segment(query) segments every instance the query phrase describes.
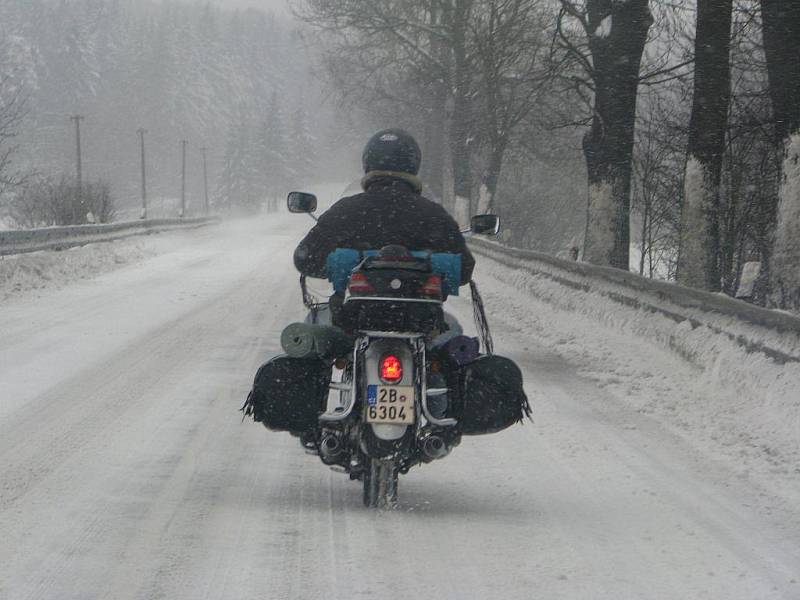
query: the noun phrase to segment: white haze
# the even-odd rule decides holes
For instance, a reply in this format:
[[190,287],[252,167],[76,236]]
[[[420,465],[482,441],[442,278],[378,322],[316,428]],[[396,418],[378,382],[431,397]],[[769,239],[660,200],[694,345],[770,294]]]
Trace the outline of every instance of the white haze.
[[[211,4],[226,8],[253,8],[285,14],[291,14],[287,0],[211,0]],[[209,3],[205,0],[196,0],[203,3]]]

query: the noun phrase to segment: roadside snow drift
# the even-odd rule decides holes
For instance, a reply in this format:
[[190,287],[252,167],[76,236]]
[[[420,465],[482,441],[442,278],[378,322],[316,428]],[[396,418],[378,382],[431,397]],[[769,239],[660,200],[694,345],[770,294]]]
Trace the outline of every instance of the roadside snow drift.
[[[487,305],[513,315],[521,328],[533,330],[570,361],[591,361],[593,371],[587,374],[607,385],[625,387],[625,393],[620,395],[634,410],[654,413],[710,456],[726,456],[734,463],[741,462],[741,472],[761,481],[783,497],[800,501],[800,370],[800,318],[751,307],[722,296],[703,306],[703,293],[659,282],[640,282],[640,289],[592,274],[598,268],[583,264],[561,269],[552,258],[549,264],[516,256],[494,245],[486,243],[476,246],[482,271],[492,278],[492,289],[505,284],[505,296],[494,291]],[[666,370],[673,372],[673,378],[656,378]],[[608,274],[625,281],[630,274]],[[598,360],[608,367],[597,370]]]

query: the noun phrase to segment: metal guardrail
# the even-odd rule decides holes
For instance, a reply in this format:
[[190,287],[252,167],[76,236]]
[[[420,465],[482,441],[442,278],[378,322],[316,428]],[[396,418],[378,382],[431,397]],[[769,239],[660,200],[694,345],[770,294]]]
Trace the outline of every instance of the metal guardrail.
[[[780,363],[800,363],[800,317],[780,311],[766,309],[720,294],[711,293],[663,281],[646,278],[631,272],[561,259],[539,252],[508,247],[472,237],[468,243],[474,251],[508,267],[524,270],[548,278],[573,289],[598,293],[617,303],[664,316],[678,323],[688,322],[693,328],[704,326],[719,334],[725,335],[750,352],[760,352]],[[763,336],[764,330],[779,334],[785,343],[775,344],[774,339]],[[743,333],[742,324],[750,326],[753,334]]]
[[104,224],[55,227],[27,230],[0,231],[0,256],[26,253],[45,250],[61,250],[93,243],[112,241],[128,237],[176,229],[187,229],[201,227],[221,222],[220,217],[201,217],[199,218],[169,219],[156,219]]

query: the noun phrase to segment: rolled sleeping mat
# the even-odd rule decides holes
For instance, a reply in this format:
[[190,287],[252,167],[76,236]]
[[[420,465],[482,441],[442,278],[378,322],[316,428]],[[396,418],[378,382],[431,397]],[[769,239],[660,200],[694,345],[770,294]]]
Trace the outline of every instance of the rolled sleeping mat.
[[302,323],[293,323],[286,327],[281,335],[281,346],[288,356],[295,358],[306,358],[315,357],[332,359],[347,355],[352,351],[353,340],[343,331],[336,327],[322,325]]
[[294,358],[303,358],[315,356],[315,343],[313,334],[309,330],[310,326],[302,323],[294,323],[287,326],[283,331],[281,335],[281,346],[286,354]]

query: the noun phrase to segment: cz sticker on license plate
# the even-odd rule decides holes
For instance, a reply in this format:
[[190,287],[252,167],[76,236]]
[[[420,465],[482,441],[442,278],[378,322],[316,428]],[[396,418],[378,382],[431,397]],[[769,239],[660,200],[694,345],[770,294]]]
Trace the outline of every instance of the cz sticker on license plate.
[[392,386],[368,385],[367,392],[367,412],[366,419],[367,423],[384,424],[413,424],[415,415],[415,395],[413,386]]

